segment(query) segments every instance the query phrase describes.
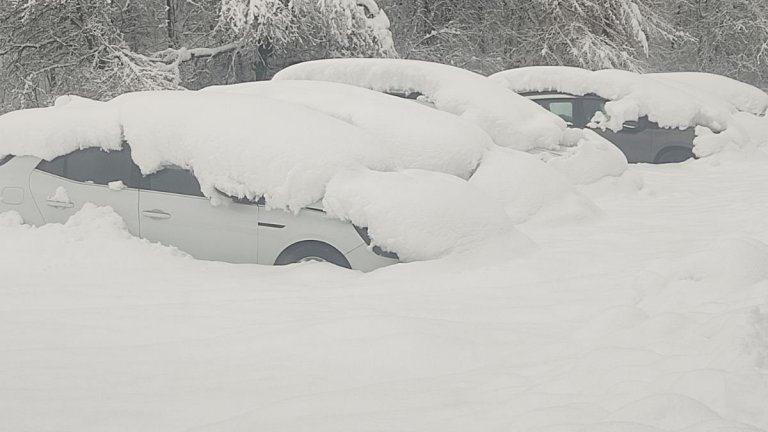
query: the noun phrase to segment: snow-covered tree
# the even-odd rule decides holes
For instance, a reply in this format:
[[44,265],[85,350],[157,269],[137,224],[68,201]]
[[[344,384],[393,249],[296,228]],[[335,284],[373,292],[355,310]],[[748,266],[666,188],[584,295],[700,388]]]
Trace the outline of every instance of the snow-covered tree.
[[649,39],[656,38],[667,40],[680,37],[660,12],[658,0],[533,0],[521,1],[499,0],[462,0],[456,1],[434,0],[391,0],[387,7],[395,18],[394,29],[401,45],[401,55],[414,57],[447,59],[452,63],[485,72],[489,72],[509,67],[539,64],[575,65],[590,68],[616,67],[641,70],[649,54]]
[[386,15],[373,0],[168,0],[162,2],[144,0],[0,0],[0,111],[18,107],[46,105],[58,94],[76,92],[89,97],[106,98],[126,91],[149,89],[173,89],[264,78],[280,65],[309,59],[339,56],[396,56]]
[[712,72],[726,75],[768,87],[768,1],[742,0],[674,0],[667,4],[667,13],[674,21],[675,25],[689,34],[691,38],[680,43],[662,44],[652,47],[656,60],[656,68],[664,70],[691,70]]

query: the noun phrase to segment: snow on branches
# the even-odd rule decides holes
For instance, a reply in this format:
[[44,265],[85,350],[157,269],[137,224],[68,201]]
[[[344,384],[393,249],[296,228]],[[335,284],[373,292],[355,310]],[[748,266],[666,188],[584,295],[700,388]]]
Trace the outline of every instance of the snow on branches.
[[161,2],[144,0],[0,0],[0,111],[23,107],[47,105],[59,94],[73,92],[97,99],[106,99],[128,91],[197,88],[207,85],[266,78],[273,73],[276,66],[309,59],[346,56],[396,56],[387,17],[374,0],[212,0],[205,1],[167,0]]
[[396,55],[389,27],[389,21],[386,15],[373,0],[296,0],[288,2],[281,0],[223,0],[220,13],[221,23],[230,31],[242,38],[253,40],[260,44],[268,44],[279,50],[300,45],[304,47],[319,47],[330,56],[360,55],[389,57]]

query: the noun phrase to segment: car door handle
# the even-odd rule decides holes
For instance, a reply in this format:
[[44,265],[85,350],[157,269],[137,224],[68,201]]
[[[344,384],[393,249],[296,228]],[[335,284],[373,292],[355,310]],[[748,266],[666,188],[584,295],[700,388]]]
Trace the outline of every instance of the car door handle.
[[51,207],[60,208],[71,208],[75,205],[71,202],[58,201],[49,199],[47,201],[46,199],[46,204]]
[[170,219],[172,215],[161,210],[148,210],[146,211],[142,211],[142,215],[149,218],[156,219]]

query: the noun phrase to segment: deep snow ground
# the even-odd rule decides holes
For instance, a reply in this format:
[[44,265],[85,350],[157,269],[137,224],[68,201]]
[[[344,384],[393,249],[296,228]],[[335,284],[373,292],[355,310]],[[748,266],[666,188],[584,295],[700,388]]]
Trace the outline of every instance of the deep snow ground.
[[0,431],[448,431],[751,431],[768,429],[768,159],[724,156],[673,166],[634,166],[620,179],[607,179],[582,190],[602,208],[602,217],[570,222],[567,210],[517,227],[539,246],[521,257],[496,245],[438,261],[403,264],[365,275],[317,264],[278,268],[193,261],[169,249],[127,236],[110,210],[91,208],[67,224],[33,228],[19,225],[9,213],[0,216]]

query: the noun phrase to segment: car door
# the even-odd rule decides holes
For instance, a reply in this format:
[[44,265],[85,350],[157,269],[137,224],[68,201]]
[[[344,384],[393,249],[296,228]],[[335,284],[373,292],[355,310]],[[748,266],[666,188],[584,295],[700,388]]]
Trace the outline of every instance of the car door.
[[129,146],[125,146],[121,151],[104,151],[99,148],[89,148],[73,152],[50,161],[40,161],[32,172],[29,179],[32,196],[45,222],[50,223],[64,223],[86,203],[90,202],[99,206],[109,206],[124,219],[128,229],[134,236],[139,234],[138,213],[138,190],[139,170],[132,160]]
[[[623,127],[618,133],[608,129],[604,130],[598,128],[592,129],[597,133],[613,143],[623,152],[630,163],[645,162],[653,162],[653,138],[651,133],[648,129],[649,122],[645,116],[637,121],[629,122],[624,123]],[[581,110],[583,117],[585,126],[589,123],[597,111],[603,111],[605,100],[594,98],[583,98],[581,101]]]
[[258,206],[247,202],[231,202],[215,206],[201,193],[198,181],[190,171],[171,166],[143,178],[139,195],[140,229],[141,236],[149,240],[176,247],[198,259],[215,260],[236,263],[256,263],[258,259]]

